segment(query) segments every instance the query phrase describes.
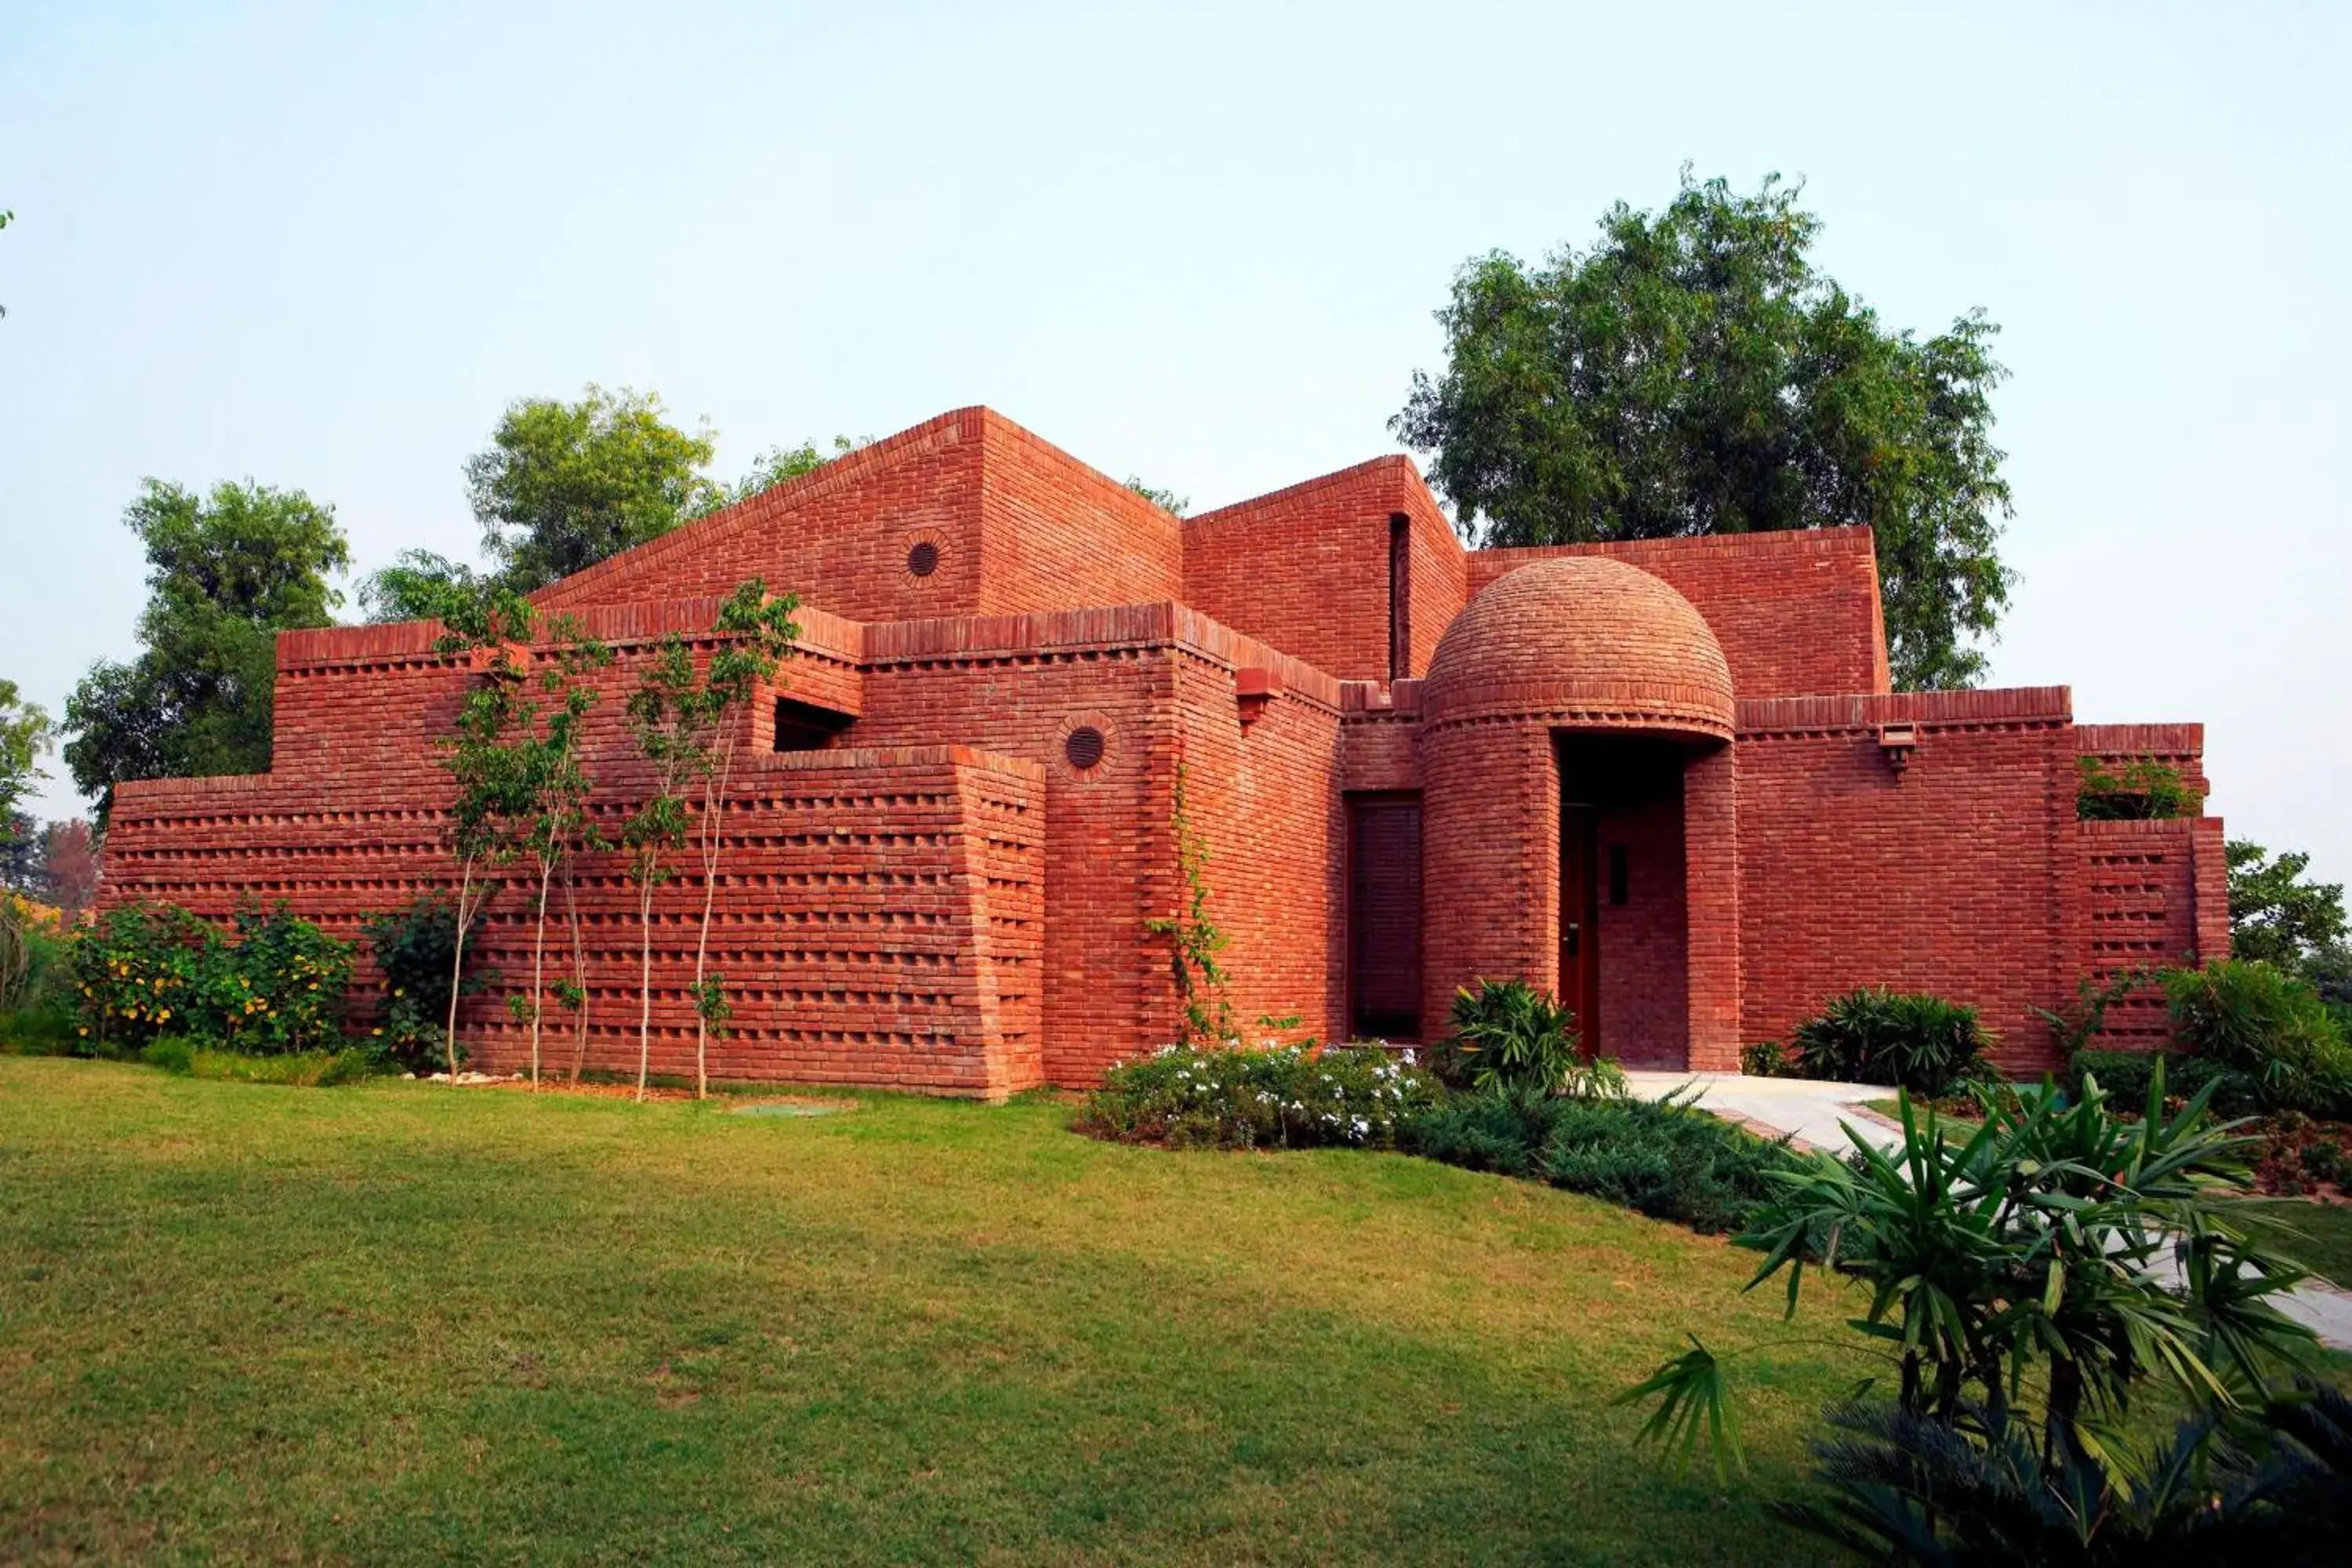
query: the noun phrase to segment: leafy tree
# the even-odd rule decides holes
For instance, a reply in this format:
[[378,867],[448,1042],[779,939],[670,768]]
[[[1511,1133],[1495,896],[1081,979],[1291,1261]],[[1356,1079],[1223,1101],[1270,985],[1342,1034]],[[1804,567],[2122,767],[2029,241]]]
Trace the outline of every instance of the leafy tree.
[[402,551],[393,563],[365,576],[359,584],[358,597],[369,621],[375,624],[441,618],[446,611],[485,591],[482,577],[470,566],[420,548]]
[[248,481],[216,485],[207,496],[151,478],[123,519],[141,539],[148,557],[150,597],[138,626],[142,650],[131,663],[100,662],[67,702],[64,756],[78,789],[97,798],[100,829],[110,809],[113,785],[129,779],[262,772],[269,767],[277,632],[328,625],[341,598],[328,579],[349,566],[348,544],[331,510],[297,490],[280,490]]
[[49,823],[45,830],[40,871],[43,898],[58,908],[68,921],[76,918],[95,903],[101,869],[98,841],[88,820],[74,818]]
[[814,471],[870,443],[870,437],[852,438],[842,434],[832,437],[830,455],[821,451],[813,438],[795,447],[772,447],[756,457],[750,471],[732,486],[710,485],[689,505],[689,516],[698,518],[747,500],[777,484]]
[[447,630],[436,646],[442,654],[461,654],[478,663],[478,674],[464,696],[451,732],[441,740],[442,762],[455,783],[446,837],[460,868],[460,882],[452,909],[454,930],[445,1044],[451,1081],[457,1077],[460,1047],[456,1017],[465,987],[464,963],[467,940],[499,884],[487,873],[511,859],[520,847],[534,803],[534,752],[528,738],[537,713],[526,689],[526,672],[516,649],[531,636],[532,613],[526,600],[494,584],[478,595],[448,606]]
[[44,894],[44,837],[39,820],[27,812],[13,811],[0,816],[0,887],[35,899]]
[[2303,852],[2282,852],[2273,857],[2264,847],[2249,840],[2232,839],[2225,845],[2233,957],[2265,961],[2296,973],[2322,960],[2346,939],[2347,922],[2343,885],[2321,883],[2305,879],[2311,857]]
[[[525,1011],[530,1029],[530,1078],[535,1089],[540,1081],[541,1028],[546,992],[544,977],[545,939],[551,893],[559,878],[564,879],[573,942],[574,972],[562,996],[583,1026],[578,1039],[584,1044],[584,978],[576,900],[570,896],[569,872],[573,855],[581,849],[604,847],[586,808],[593,784],[583,764],[582,746],[585,722],[598,695],[588,678],[613,660],[610,647],[587,635],[573,618],[563,616],[548,628],[556,647],[539,680],[543,702],[526,716],[520,744],[521,846],[532,858],[538,875],[531,987]],[[572,1078],[576,1081],[582,1062],[575,1052]]]
[[13,843],[19,837],[17,805],[37,780],[46,776],[37,764],[51,744],[54,728],[45,710],[23,699],[16,682],[0,678],[0,843]]
[[[793,595],[771,596],[763,580],[755,577],[740,584],[721,605],[711,630],[719,644],[699,668],[688,640],[674,633],[662,640],[629,702],[631,730],[653,770],[656,787],[623,830],[631,852],[631,873],[640,890],[641,948],[640,1097],[644,1095],[649,1063],[650,917],[654,889],[672,874],[666,857],[692,842],[702,876],[703,892],[692,992],[697,1006],[697,1096],[707,1096],[707,1050],[711,1030],[730,1014],[720,978],[708,973],[708,940],[724,834],[724,807],[738,738],[734,721],[788,654],[798,629],[790,618],[798,603]],[[688,822],[688,790],[699,795],[692,823]]]
[[2187,783],[2177,769],[2150,759],[2138,759],[2112,773],[2097,756],[2078,757],[2077,815],[2081,820],[2161,820],[2194,816],[2202,808],[2202,796]]
[[675,529],[701,501],[712,485],[700,472],[715,450],[709,427],[691,435],[669,424],[659,396],[624,390],[614,394],[591,384],[577,403],[527,398],[509,405],[490,443],[466,464],[469,495],[488,557],[496,564],[503,585],[518,593],[530,592]]
[[1990,437],[1990,391],[2007,374],[1990,355],[1995,326],[1974,310],[1929,341],[1893,330],[1812,263],[1821,220],[1797,205],[1802,189],[1769,175],[1755,195],[1737,195],[1722,179],[1694,184],[1685,167],[1677,196],[1658,213],[1611,207],[1591,251],[1564,247],[1535,268],[1501,251],[1465,263],[1438,319],[1447,332],[1448,365],[1436,379],[1420,372],[1391,428],[1412,447],[1435,455],[1432,471],[1466,537],[1486,545],[1536,545],[1867,524],[1874,527],[1894,675],[1906,687],[1963,686],[1980,677],[1986,660],[1969,642],[1993,630],[2011,578],[1994,550],[2011,500]]

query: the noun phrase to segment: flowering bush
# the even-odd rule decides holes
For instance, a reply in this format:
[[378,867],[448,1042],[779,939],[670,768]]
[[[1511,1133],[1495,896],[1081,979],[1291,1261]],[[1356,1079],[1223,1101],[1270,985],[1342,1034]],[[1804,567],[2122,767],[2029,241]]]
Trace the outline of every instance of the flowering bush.
[[139,902],[112,910],[77,935],[69,960],[82,1017],[78,1032],[89,1049],[131,1054],[166,1033],[185,1036],[244,1054],[274,1055],[340,1046],[342,1011],[352,969],[352,949],[281,905],[266,910],[257,902],[237,910],[231,936],[184,908]]
[[1076,1123],[1079,1131],[1112,1141],[1226,1148],[1349,1146],[1394,1149],[1405,1121],[1436,1101],[1443,1089],[1408,1050],[1394,1058],[1381,1046],[1357,1046],[1319,1050],[1309,1046],[1200,1050],[1167,1047],[1153,1056],[1113,1067],[1086,1102]]
[[222,964],[222,937],[216,928],[181,907],[142,902],[124,905],[107,911],[76,937],[69,962],[82,1018],[78,1032],[91,1051],[132,1054],[164,1032],[194,1033],[197,1005]]

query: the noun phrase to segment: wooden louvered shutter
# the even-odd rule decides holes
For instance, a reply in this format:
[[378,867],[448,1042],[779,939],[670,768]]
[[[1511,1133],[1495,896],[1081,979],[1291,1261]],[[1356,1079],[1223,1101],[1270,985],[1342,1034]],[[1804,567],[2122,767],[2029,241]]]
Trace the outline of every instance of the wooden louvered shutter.
[[1349,799],[1349,1016],[1351,1032],[1358,1037],[1403,1041],[1420,1039],[1422,891],[1420,799],[1403,796],[1363,796]]

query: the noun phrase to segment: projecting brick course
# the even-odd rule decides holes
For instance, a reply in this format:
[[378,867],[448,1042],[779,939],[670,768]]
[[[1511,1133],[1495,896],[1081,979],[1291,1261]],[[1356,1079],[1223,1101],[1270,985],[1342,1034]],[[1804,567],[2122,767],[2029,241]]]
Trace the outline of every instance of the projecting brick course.
[[[1108,1064],[1171,1037],[1180,1015],[1167,948],[1145,925],[1183,909],[1176,787],[1201,843],[1237,1032],[1247,1038],[1351,1036],[1383,972],[1421,977],[1419,1036],[1436,1032],[1455,988],[1481,976],[1560,984],[1562,791],[1592,823],[1599,982],[1589,1005],[1601,1047],[1632,1061],[1724,1069],[1852,984],[1930,988],[1981,1007],[2014,1068],[2051,1063],[2034,1013],[2092,977],[2228,950],[2220,821],[2078,823],[2073,805],[2077,758],[2161,760],[2206,790],[2199,725],[2075,726],[2067,691],[1890,692],[1871,537],[1862,529],[1529,551],[1465,551],[1406,458],[1386,458],[1183,521],[985,408],[944,415],[551,586],[536,596],[616,647],[587,740],[599,820],[617,824],[644,792],[622,705],[651,648],[675,632],[707,655],[719,599],[751,574],[803,599],[795,657],[740,721],[710,943],[737,1014],[714,1058],[724,1078],[880,1085],[982,1097],[1092,1082]],[[280,637],[273,769],[260,776],[129,783],[117,791],[105,897],[165,899],[222,919],[245,894],[284,900],[337,931],[456,879],[443,844],[450,785],[435,751],[478,666],[434,652],[437,626],[412,624],[291,633]],[[622,864],[607,854],[580,862],[593,1065],[635,1067],[640,929]],[[479,1062],[510,1068],[528,1047],[505,1000],[530,974],[530,879],[506,868],[480,947],[499,984],[467,1003],[465,1034]],[[692,956],[702,889],[691,872],[660,889],[653,926],[654,1068],[690,1070]],[[1364,846],[1418,846],[1418,877],[1349,863],[1356,802],[1389,814]],[[2141,994],[2115,1010],[2109,1042],[2152,1047],[2167,1038],[2160,1004]]]

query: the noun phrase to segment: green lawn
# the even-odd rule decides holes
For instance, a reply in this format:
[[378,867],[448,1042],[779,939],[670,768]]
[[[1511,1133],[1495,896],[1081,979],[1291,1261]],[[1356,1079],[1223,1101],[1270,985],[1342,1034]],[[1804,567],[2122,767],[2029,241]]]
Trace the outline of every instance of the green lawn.
[[[2260,1238],[2330,1283],[2352,1289],[2352,1208],[2293,1198],[2249,1198],[2231,1210]],[[1980,1123],[1948,1116],[1940,1121],[1948,1139],[1973,1136]],[[1899,1101],[1891,1099],[1864,1102],[1893,1121],[1900,1121]]]
[[[192,1080],[131,1067],[0,1056],[0,1561],[1327,1563],[1786,1563],[1817,1556],[1766,1518],[1762,1502],[1801,1486],[1802,1436],[1861,1363],[1821,1343],[1850,1301],[1809,1289],[1807,1322],[1783,1327],[1777,1289],[1739,1297],[1754,1256],[1570,1194],[1390,1155],[1175,1155],[1096,1143],[1066,1131],[1066,1105],[995,1107],[866,1096],[855,1112],[817,1121],[400,1084],[319,1090]],[[1641,1415],[1606,1400],[1679,1345],[1687,1327],[1721,1348],[1811,1333],[1818,1342],[1739,1363],[1752,1477],[1679,1481],[1631,1444]]]
[[2276,1250],[2293,1258],[2327,1281],[2352,1289],[2352,1208],[2298,1199],[2250,1199],[2231,1211],[2245,1220],[2250,1229],[2263,1236]]

